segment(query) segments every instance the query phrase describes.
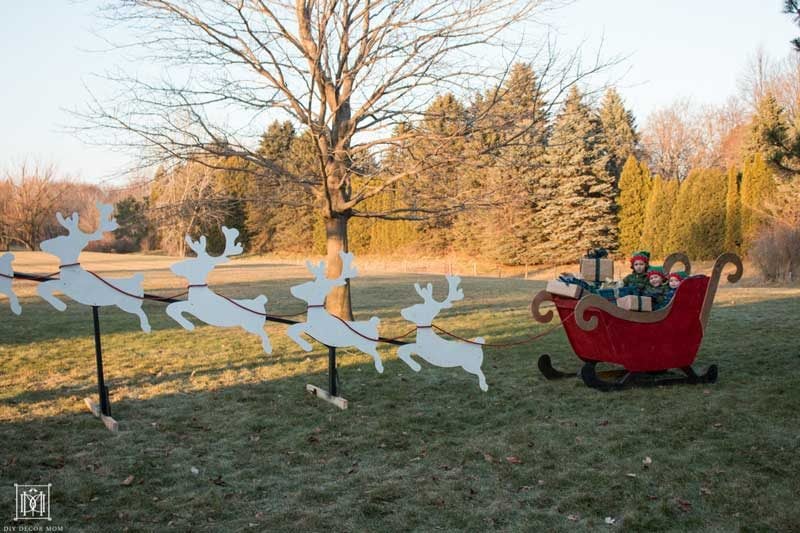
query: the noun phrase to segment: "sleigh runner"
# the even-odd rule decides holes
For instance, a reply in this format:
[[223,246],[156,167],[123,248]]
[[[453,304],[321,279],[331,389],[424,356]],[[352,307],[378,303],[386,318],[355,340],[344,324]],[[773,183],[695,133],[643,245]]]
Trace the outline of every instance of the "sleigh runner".
[[[741,277],[743,269],[740,257],[728,252],[716,260],[710,277],[703,275],[691,276],[681,283],[669,304],[660,310],[645,313],[625,310],[599,296],[591,294],[577,300],[540,291],[531,302],[531,311],[535,320],[541,323],[549,323],[553,317],[552,309],[542,313],[540,307],[547,301],[554,303],[574,353],[585,363],[579,373],[586,385],[604,391],[620,389],[634,384],[655,385],[678,383],[707,383],[717,381],[717,365],[711,365],[704,374],[697,374],[692,367],[701,344],[723,268],[728,264],[734,265],[736,270],[727,276],[730,283],[736,283]],[[545,354],[539,358],[538,367],[548,380],[576,375],[558,371],[552,366],[549,355]],[[683,262],[685,272],[690,272],[689,260],[684,254],[673,254],[665,260],[664,270],[668,272],[675,263]],[[609,363],[622,366],[624,370],[610,373],[617,378],[611,381],[604,379],[608,373],[598,373],[595,366],[599,363]],[[681,369],[683,376],[659,377],[655,375],[674,369]]]

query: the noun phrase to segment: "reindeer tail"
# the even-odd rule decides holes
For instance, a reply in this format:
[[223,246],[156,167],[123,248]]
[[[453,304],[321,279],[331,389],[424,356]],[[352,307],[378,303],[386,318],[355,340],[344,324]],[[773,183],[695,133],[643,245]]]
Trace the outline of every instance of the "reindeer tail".
[[474,339],[472,339],[472,342],[480,344],[485,344],[485,341],[483,337],[478,337]]
[[132,278],[134,282],[141,286],[143,284],[144,280],[144,275],[141,273],[136,273]]
[[380,323],[380,318],[375,316],[372,316],[369,321],[370,325],[376,328],[377,328]]
[[265,304],[267,303],[268,299],[264,294],[257,296],[254,300],[256,304],[262,308],[264,308]]

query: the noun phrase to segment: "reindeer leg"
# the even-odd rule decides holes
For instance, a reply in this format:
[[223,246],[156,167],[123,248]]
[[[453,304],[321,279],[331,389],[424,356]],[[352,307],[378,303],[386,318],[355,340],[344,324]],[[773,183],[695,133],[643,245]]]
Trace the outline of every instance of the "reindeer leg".
[[269,339],[266,333],[263,328],[263,323],[249,323],[242,326],[247,332],[257,335],[261,338],[262,343],[262,347],[265,353],[270,354],[272,353],[272,347]]
[[398,357],[406,363],[410,368],[416,372],[419,372],[421,369],[421,365],[417,362],[411,358],[411,354],[416,353],[415,351],[417,347],[415,343],[401,346],[398,350]]
[[10,291],[8,295],[11,311],[16,315],[20,315],[22,310],[18,299],[14,292]]
[[462,366],[465,371],[474,375],[478,377],[480,389],[485,392],[489,389],[486,381],[485,376],[482,371],[481,366],[483,360],[483,356],[482,352],[477,354],[478,356],[475,360],[470,362],[470,364]]
[[64,284],[61,280],[52,280],[39,284],[37,288],[37,294],[59,311],[64,311],[67,307],[65,303],[53,295],[54,291],[59,290],[63,292]]
[[129,313],[137,315],[140,321],[140,326],[143,332],[147,333],[151,333],[151,327],[147,316],[142,309],[142,304],[141,300],[131,299],[126,298],[116,306],[122,310]]
[[185,302],[176,302],[168,305],[165,312],[174,320],[180,324],[183,328],[189,331],[193,331],[195,328],[194,324],[187,320],[183,315],[183,313],[189,310]]
[[307,331],[307,323],[298,323],[292,325],[287,328],[287,335],[296,343],[300,346],[300,348],[307,352],[312,350],[312,345],[300,336]]
[[369,342],[365,348],[364,352],[373,357],[375,368],[378,373],[383,373],[384,370],[381,357],[377,349],[377,344],[373,342]]

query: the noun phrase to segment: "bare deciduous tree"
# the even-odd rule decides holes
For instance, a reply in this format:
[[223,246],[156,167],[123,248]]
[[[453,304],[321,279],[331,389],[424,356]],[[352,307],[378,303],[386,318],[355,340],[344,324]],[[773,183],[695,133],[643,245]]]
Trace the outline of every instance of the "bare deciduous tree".
[[[86,115],[92,132],[112,133],[115,144],[143,150],[150,165],[172,158],[208,163],[210,156],[237,160],[274,188],[302,191],[304,200],[322,213],[326,228],[329,277],[335,277],[342,271],[338,251],[347,249],[347,223],[351,217],[421,219],[463,209],[476,200],[454,186],[445,202],[419,197],[413,206],[378,212],[359,210],[366,200],[381,194],[399,181],[430,171],[431,160],[421,160],[397,172],[386,172],[377,165],[360,165],[365,159],[379,162],[392,148],[407,145],[423,130],[411,128],[400,131],[396,125],[418,121],[436,94],[449,91],[462,95],[499,85],[524,41],[518,25],[559,2],[551,0],[288,0],[129,0],[110,3],[106,11],[111,20],[141,31],[136,45],[149,62],[170,67],[160,79],[150,82],[128,75],[108,76],[119,87],[119,101],[95,101]],[[263,125],[264,113],[287,115],[314,136],[320,178],[296,175],[257,154],[253,125]],[[559,59],[549,41],[543,41],[533,59],[553,102],[571,85],[606,66],[598,59],[588,66],[581,64],[579,52]],[[338,316],[351,316],[348,285],[329,294],[327,308]],[[448,147],[451,135],[467,136],[467,130],[440,137],[428,133],[424,142]],[[435,165],[466,157],[443,150]]]

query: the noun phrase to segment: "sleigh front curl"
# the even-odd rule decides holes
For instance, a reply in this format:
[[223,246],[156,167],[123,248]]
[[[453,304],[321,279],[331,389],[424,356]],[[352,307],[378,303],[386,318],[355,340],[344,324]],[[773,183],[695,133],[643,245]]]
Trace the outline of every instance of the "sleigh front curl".
[[[625,310],[599,296],[591,294],[577,300],[540,291],[531,302],[531,311],[536,322],[547,323],[553,319],[552,309],[542,313],[541,306],[548,301],[554,303],[574,353],[585,363],[579,373],[586,385],[604,391],[619,389],[632,385],[657,385],[679,383],[709,383],[717,380],[717,365],[711,365],[704,374],[697,374],[692,367],[701,344],[722,272],[725,265],[732,264],[736,270],[727,276],[729,283],[736,283],[742,276],[743,268],[740,258],[731,252],[717,258],[710,276],[700,275],[690,276],[681,283],[669,304],[663,308],[652,312],[638,312]],[[549,354],[543,354],[537,362],[540,370],[548,380],[576,375],[561,372],[552,367]],[[685,272],[691,273],[689,259],[683,254],[672,254],[665,260],[664,269],[668,273],[677,262],[683,263]],[[596,372],[596,365],[601,362],[619,365],[625,370],[601,373]],[[671,369],[680,369],[684,376],[657,376]]]

